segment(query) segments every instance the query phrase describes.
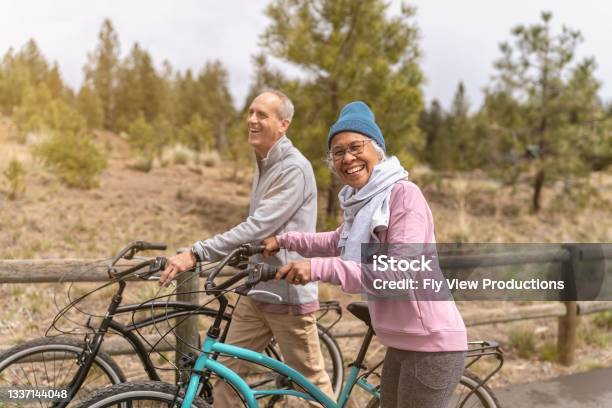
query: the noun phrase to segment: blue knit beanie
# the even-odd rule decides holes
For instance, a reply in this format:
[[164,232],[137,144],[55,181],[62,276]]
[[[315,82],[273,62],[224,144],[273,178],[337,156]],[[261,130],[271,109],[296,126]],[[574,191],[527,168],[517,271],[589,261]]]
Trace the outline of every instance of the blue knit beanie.
[[360,101],[356,101],[345,105],[341,111],[337,121],[330,128],[328,136],[328,148],[331,148],[331,141],[336,134],[347,131],[359,133],[373,140],[385,151],[386,150],[384,138],[380,129],[376,123],[374,114],[364,102]]

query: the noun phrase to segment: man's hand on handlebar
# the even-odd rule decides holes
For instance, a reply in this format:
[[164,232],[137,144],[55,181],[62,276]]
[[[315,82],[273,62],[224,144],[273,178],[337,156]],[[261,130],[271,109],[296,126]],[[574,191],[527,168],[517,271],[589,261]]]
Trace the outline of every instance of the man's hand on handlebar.
[[270,236],[262,241],[262,245],[266,246],[263,252],[263,259],[266,259],[273,255],[277,253],[280,249],[278,242],[275,236]]
[[159,285],[162,286],[167,287],[173,279],[175,279],[177,275],[185,271],[193,268],[196,264],[196,260],[194,256],[191,251],[185,251],[185,252],[178,254],[168,258],[166,262],[166,266],[163,272],[160,277],[159,281]]
[[286,279],[288,283],[296,285],[298,284],[305,285],[311,281],[311,261],[308,259],[305,260],[295,261],[289,263],[278,269],[275,278],[277,280]]

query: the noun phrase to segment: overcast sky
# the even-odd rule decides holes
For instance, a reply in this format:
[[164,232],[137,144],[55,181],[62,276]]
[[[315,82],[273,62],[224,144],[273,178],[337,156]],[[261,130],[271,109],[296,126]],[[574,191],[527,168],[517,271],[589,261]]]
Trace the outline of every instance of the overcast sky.
[[[74,89],[80,85],[87,53],[95,48],[100,27],[105,16],[111,19],[119,35],[123,56],[136,40],[152,54],[157,65],[167,58],[175,68],[199,70],[207,60],[220,59],[229,71],[231,91],[238,106],[242,104],[252,76],[251,56],[258,51],[258,37],[269,22],[262,12],[269,0],[182,0],[170,1],[146,0],[59,0],[55,1],[33,0],[0,0],[0,51],[3,55],[9,47],[19,48],[30,38],[34,38],[48,59],[59,63],[63,77]],[[428,81],[424,88],[427,101],[437,98],[447,107],[459,81],[464,80],[472,106],[481,103],[483,86],[488,83],[493,72],[492,63],[499,56],[498,43],[510,39],[510,29],[516,25],[537,22],[541,10],[553,11],[553,21],[556,31],[563,24],[582,31],[585,41],[579,48],[579,57],[595,56],[598,66],[596,76],[604,82],[600,94],[605,101],[612,101],[612,1],[533,0],[496,1],[484,0],[415,0],[408,3],[417,6],[417,24],[421,32],[422,66]],[[394,0],[389,13],[397,13],[400,1]]]

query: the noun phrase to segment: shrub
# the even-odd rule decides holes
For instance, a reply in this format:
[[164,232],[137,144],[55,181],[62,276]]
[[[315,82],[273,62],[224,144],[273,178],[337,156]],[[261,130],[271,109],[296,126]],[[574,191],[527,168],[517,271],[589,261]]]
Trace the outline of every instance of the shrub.
[[521,328],[514,331],[510,334],[509,344],[512,348],[516,349],[519,357],[524,358],[529,358],[533,355],[536,350],[535,343],[535,336],[532,330]]
[[209,121],[201,118],[199,114],[194,114],[191,118],[189,123],[186,124],[181,127],[177,134],[177,138],[179,142],[198,152],[209,150],[214,144],[212,127]]
[[603,329],[607,330],[611,330],[612,328],[612,311],[607,311],[598,313],[593,317],[593,321],[596,326]]
[[601,348],[608,348],[610,341],[610,336],[607,332],[592,326],[587,326],[578,332],[579,338],[583,340],[585,344],[591,346],[595,346]]
[[50,90],[43,84],[26,90],[22,104],[16,109],[14,118],[21,134],[24,135],[30,132],[52,131],[59,133],[67,133],[80,134],[86,129],[87,125],[86,121],[78,112],[63,101],[59,99],[53,99]]
[[161,154],[161,158],[162,162],[185,165],[191,162],[195,162],[197,158],[195,152],[186,146],[181,144],[177,144],[170,147],[165,148]]
[[198,158],[198,162],[203,164],[204,166],[209,167],[215,167],[221,164],[221,158],[217,151],[205,151],[200,154]]
[[189,155],[186,151],[178,149],[179,150],[175,150],[173,162],[176,164],[184,165],[188,163],[189,161]]
[[129,166],[129,168],[135,170],[147,173],[152,170],[153,164],[153,157],[147,156],[141,156],[137,158],[137,159],[134,163]]
[[158,116],[151,124],[147,121],[141,112],[138,117],[127,126],[128,140],[131,147],[144,157],[160,157],[163,149],[173,137],[173,129],[171,124],[167,119],[162,116]]
[[545,341],[542,345],[539,351],[540,357],[541,360],[546,361],[553,362],[558,360],[558,355],[557,348],[556,344],[552,341]]
[[145,157],[152,157],[156,154],[156,149],[154,145],[155,135],[155,128],[146,121],[142,112],[138,117],[138,118],[128,125],[127,130],[129,143],[131,147]]
[[12,159],[4,173],[8,181],[9,187],[9,199],[14,200],[25,191],[25,186],[23,182],[23,177],[26,172],[24,167],[21,162],[16,159]]
[[77,134],[70,132],[61,133],[56,132],[51,134],[34,147],[34,154],[38,157],[59,176],[61,180],[71,187],[87,189],[98,186],[98,175],[107,167],[107,161],[105,156],[95,145],[89,135],[85,134]]

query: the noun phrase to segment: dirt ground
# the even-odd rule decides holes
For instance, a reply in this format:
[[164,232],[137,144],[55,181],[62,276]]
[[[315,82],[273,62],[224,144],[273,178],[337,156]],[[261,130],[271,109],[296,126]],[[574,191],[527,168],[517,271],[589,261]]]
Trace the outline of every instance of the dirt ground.
[[[240,222],[247,215],[252,172],[243,168],[235,178],[232,165],[225,162],[212,167],[190,164],[157,165],[148,173],[130,169],[132,159],[125,139],[110,133],[98,133],[97,140],[110,154],[109,166],[101,175],[99,188],[87,191],[67,188],[29,154],[29,145],[17,143],[15,129],[7,119],[0,119],[0,259],[89,258],[107,258],[133,239],[166,242],[170,251],[222,231]],[[544,210],[538,215],[530,214],[526,205],[529,201],[529,187],[512,189],[482,178],[459,177],[441,178],[417,168],[412,174],[420,184],[431,206],[436,222],[436,233],[438,242],[609,242],[612,235],[612,173],[593,174],[596,196],[586,208],[566,203],[562,211],[556,208],[559,186],[544,191]],[[612,335],[610,330],[594,333],[593,317],[582,317],[576,363],[569,368],[546,360],[545,348],[556,340],[556,319],[546,319],[469,328],[469,339],[496,339],[505,347],[507,363],[491,382],[494,386],[531,381],[594,368],[612,366]],[[42,335],[55,309],[53,298],[64,289],[51,284],[35,285],[0,285],[0,297],[6,300],[0,313],[0,344],[7,345]],[[16,200],[9,200],[3,172],[11,158],[17,158],[26,166],[25,193]],[[529,357],[519,357],[520,349],[511,338],[516,331],[531,333],[536,349]],[[320,292],[323,299],[339,299],[344,305],[357,298],[342,293],[336,288],[324,286]],[[513,307],[508,303],[488,304],[480,302],[467,302],[460,305],[461,310],[496,307]],[[359,339],[342,339],[341,345],[348,360]],[[151,295],[156,289],[143,286],[137,296]],[[346,327],[352,327],[358,323],[345,313]],[[493,366],[485,362],[477,371],[484,373]]]

